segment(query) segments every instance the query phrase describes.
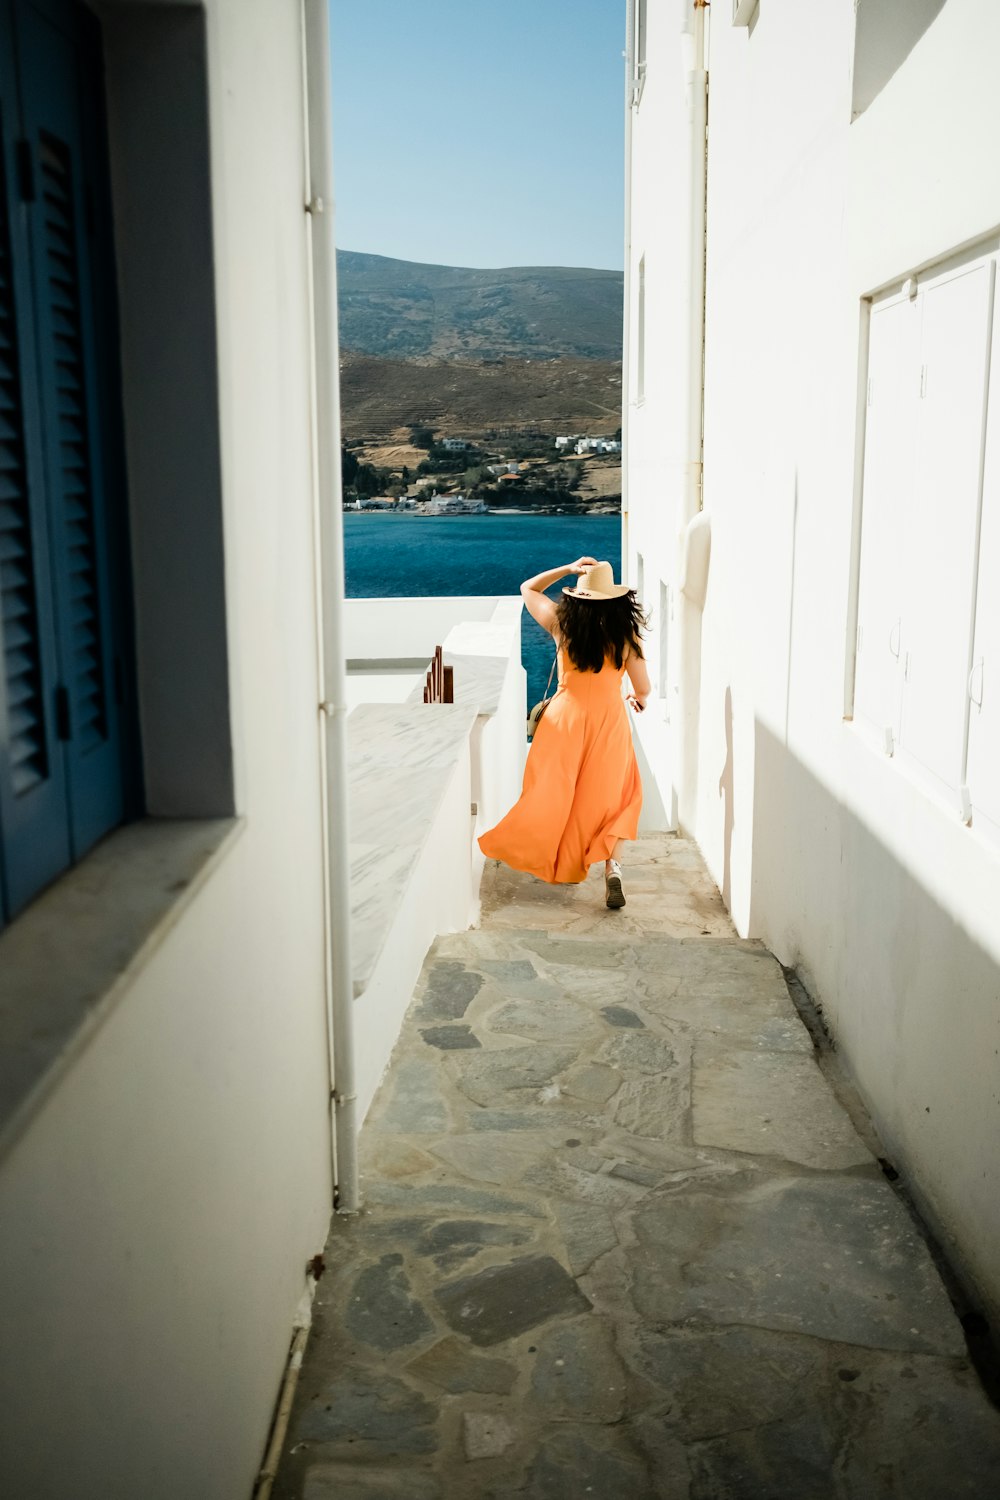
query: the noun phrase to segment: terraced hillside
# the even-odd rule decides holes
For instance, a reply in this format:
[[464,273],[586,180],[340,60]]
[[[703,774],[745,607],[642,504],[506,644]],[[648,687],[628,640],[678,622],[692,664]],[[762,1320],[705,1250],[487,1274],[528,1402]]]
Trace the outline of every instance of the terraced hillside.
[[341,394],[344,434],[350,439],[387,437],[412,424],[426,424],[444,435],[472,436],[494,430],[533,428],[543,433],[585,431],[597,434],[613,433],[621,421],[621,367],[619,361],[566,358],[542,361],[509,358],[498,362],[457,360],[417,362],[345,353],[341,364]]

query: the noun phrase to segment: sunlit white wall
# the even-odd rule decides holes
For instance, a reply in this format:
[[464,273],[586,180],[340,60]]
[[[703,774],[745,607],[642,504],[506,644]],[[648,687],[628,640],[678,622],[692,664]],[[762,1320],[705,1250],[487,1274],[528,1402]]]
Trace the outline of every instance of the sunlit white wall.
[[[322,807],[318,741],[310,409],[310,314],[307,274],[300,7],[266,0],[209,0],[206,10],[215,286],[225,521],[229,682],[241,834],[232,840],[154,952],[130,967],[119,1002],[0,1166],[3,1461],[6,1488],[37,1500],[106,1500],[110,1496],[246,1500],[261,1460],[309,1258],[323,1247],[332,1203],[324,978]],[[109,6],[114,104],[143,86],[155,98],[160,44],[197,58],[198,30],[185,29],[192,7]],[[157,141],[180,128],[167,99]],[[171,181],[161,181],[157,211],[170,214]],[[130,59],[127,81],[114,73],[123,56]],[[156,381],[156,371],[143,367],[132,378]],[[129,246],[118,241],[127,283]],[[200,603],[177,598],[178,611]]]
[[[864,112],[851,124],[854,7],[762,0],[754,28],[736,28],[714,7],[710,55],[704,504],[712,526],[711,564],[697,667],[700,677],[695,833],[741,932],[761,936],[813,989],[879,1126],[888,1152],[906,1172],[936,1228],[988,1298],[1000,1305],[1000,1186],[996,1154],[1000,858],[981,834],[868,739],[850,719],[860,506],[857,474],[864,415],[866,296],[994,232],[1000,220],[1000,178],[990,164],[1000,125],[994,61],[1000,53],[1000,16],[989,0],[948,0]],[[672,398],[685,368],[668,311],[683,253],[684,200],[663,195],[683,178],[673,165],[683,97],[676,8],[650,6],[648,78],[633,130],[633,256],[642,242],[647,259],[646,407],[630,412],[629,549],[649,573],[672,566],[661,496],[671,481]],[[662,433],[665,464],[655,470],[649,456]],[[940,495],[941,524],[947,526],[948,495]]]
[[676,676],[671,627],[679,608],[673,589],[676,545],[685,475],[685,404],[689,316],[687,293],[688,249],[678,210],[690,196],[690,156],[688,145],[690,38],[682,33],[680,6],[650,4],[646,13],[646,74],[637,105],[628,109],[633,190],[626,239],[628,302],[628,357],[623,379],[628,456],[623,568],[654,620],[646,651],[655,694],[637,727],[643,764],[646,809],[655,807],[661,828],[674,820],[672,730],[676,715]]

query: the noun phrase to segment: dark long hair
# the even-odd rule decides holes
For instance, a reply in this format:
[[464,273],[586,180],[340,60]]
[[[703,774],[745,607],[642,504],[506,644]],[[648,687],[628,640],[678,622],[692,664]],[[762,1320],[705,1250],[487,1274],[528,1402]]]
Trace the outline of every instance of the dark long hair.
[[564,649],[573,665],[580,671],[599,672],[609,656],[619,670],[623,665],[626,650],[642,659],[641,633],[648,625],[648,620],[633,589],[626,594],[608,601],[584,600],[563,594],[556,607],[558,629]]

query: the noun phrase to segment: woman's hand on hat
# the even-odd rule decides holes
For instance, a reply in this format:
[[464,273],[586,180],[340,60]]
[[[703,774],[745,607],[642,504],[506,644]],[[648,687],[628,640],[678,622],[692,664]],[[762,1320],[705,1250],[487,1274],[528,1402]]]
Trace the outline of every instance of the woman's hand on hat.
[[591,567],[596,566],[598,560],[592,557],[586,556],[582,556],[569,566],[568,572],[580,575],[588,571]]
[[646,704],[646,695],[640,695],[633,692],[628,694],[626,700],[631,706],[635,712],[640,713],[644,711]]

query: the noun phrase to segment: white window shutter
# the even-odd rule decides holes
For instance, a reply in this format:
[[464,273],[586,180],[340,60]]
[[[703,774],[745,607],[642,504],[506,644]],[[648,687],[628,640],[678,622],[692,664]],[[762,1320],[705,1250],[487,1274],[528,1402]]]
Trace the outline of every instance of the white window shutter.
[[913,490],[900,497],[903,574],[902,624],[900,637],[903,683],[900,748],[907,760],[957,805],[963,773],[982,448],[991,265],[982,263],[952,274],[922,289],[921,360]]
[[969,681],[970,713],[967,780],[970,794],[973,826],[1000,841],[1000,311],[994,303],[990,402],[987,423],[980,549],[974,643]]
[[901,621],[902,609],[901,532],[912,486],[919,370],[919,306],[906,299],[899,299],[873,308],[870,326],[868,404],[866,423],[854,717],[874,732],[878,744],[891,749],[898,735],[902,678]]

